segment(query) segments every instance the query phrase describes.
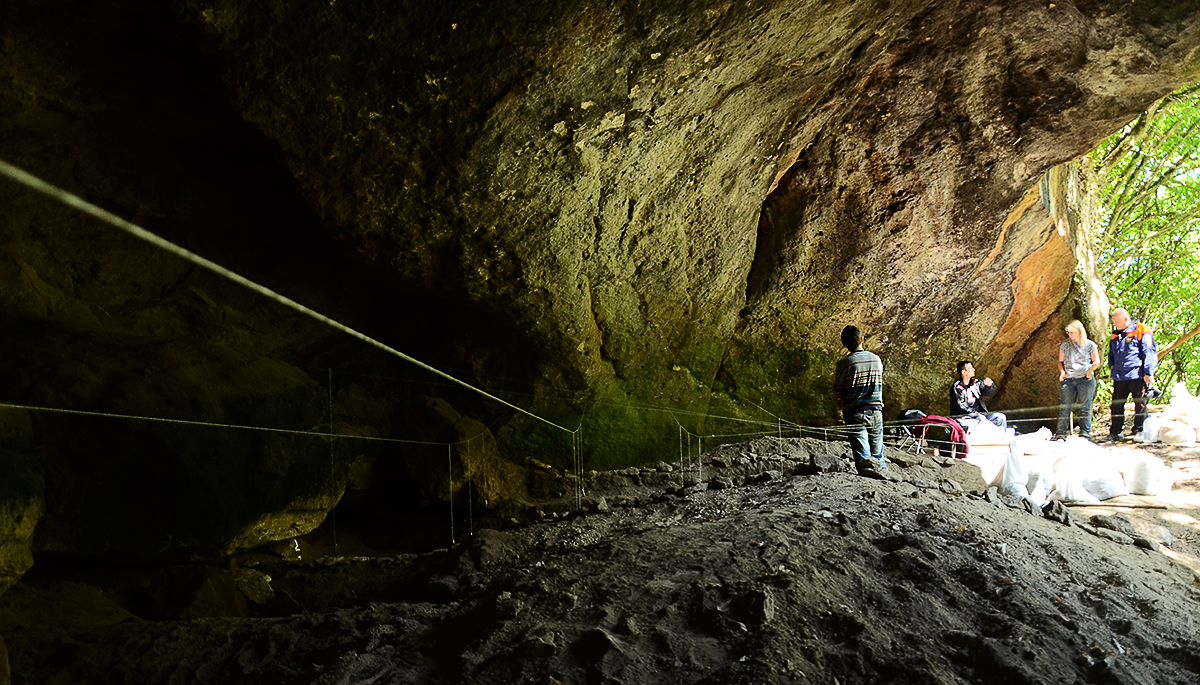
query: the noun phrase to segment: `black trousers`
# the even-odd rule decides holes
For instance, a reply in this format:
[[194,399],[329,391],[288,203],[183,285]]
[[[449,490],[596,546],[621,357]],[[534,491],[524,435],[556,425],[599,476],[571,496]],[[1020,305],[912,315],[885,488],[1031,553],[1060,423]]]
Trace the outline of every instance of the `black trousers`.
[[1141,431],[1148,414],[1148,410],[1145,398],[1146,386],[1142,378],[1131,380],[1116,380],[1113,384],[1112,402],[1110,406],[1110,416],[1111,420],[1110,435],[1114,436],[1122,431],[1124,424],[1124,409],[1127,398],[1131,397],[1135,405],[1135,415],[1133,423],[1134,432]]

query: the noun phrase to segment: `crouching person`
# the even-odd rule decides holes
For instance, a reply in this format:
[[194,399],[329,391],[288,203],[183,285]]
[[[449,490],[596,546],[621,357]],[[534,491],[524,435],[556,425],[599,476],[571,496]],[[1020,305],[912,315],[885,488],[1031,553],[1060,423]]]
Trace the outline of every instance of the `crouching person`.
[[887,467],[883,455],[882,385],[883,367],[880,357],[862,348],[862,332],[856,326],[846,326],[841,333],[841,342],[850,353],[836,363],[834,389],[842,406],[844,423],[856,466],[860,474],[879,476]]

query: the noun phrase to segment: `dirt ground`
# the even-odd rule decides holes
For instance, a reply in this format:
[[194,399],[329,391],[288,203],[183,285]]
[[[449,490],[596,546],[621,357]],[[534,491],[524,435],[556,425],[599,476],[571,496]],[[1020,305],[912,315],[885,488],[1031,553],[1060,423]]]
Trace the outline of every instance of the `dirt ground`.
[[[767,439],[719,448],[688,464],[589,475],[580,510],[573,501],[535,503],[522,519],[477,528],[452,548],[419,555],[301,559],[244,556],[225,568],[163,570],[38,568],[0,599],[0,633],[8,643],[13,683],[461,683],[486,684],[837,683],[1196,683],[1200,678],[1200,576],[1200,449],[1108,444],[1106,450],[1147,449],[1166,460],[1178,479],[1169,496],[1126,500],[1139,506],[1051,507],[1045,512],[987,489],[977,468],[960,460],[888,450],[892,474],[884,481],[853,474],[845,445],[814,439]],[[146,594],[166,577],[204,576],[182,611],[209,616],[154,620],[171,599]],[[1122,514],[1144,548],[1094,526],[1092,515]]]

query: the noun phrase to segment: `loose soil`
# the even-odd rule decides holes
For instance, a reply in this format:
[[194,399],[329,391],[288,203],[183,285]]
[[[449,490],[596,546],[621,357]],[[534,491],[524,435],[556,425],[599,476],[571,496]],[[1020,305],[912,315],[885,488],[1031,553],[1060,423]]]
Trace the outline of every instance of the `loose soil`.
[[[1055,508],[1056,521],[1023,502],[988,491],[976,468],[960,460],[887,450],[892,466],[886,481],[853,474],[844,444],[764,438],[747,444],[721,447],[688,464],[590,475],[582,500],[537,503],[517,521],[488,521],[451,548],[424,554],[284,560],[278,555],[245,555],[222,567],[179,564],[173,569],[36,569],[0,599],[0,632],[8,643],[14,683],[462,683],[485,684],[838,683],[1195,683],[1200,679],[1198,523],[1200,516],[1200,450],[1121,444],[1106,445],[1109,450],[1147,449],[1167,460],[1178,480],[1169,496],[1123,500],[1138,507]],[[1099,537],[1090,516],[1121,513],[1152,550]],[[153,589],[185,576],[199,579],[187,601],[154,595]],[[157,615],[214,613],[214,606],[234,615],[152,620]]]

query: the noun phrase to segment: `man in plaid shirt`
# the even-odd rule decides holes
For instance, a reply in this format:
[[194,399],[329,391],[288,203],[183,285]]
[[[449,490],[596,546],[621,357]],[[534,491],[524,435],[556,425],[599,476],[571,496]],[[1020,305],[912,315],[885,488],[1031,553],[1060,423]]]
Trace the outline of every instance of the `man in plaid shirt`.
[[862,348],[862,332],[853,325],[844,327],[841,336],[842,344],[851,352],[836,363],[834,388],[843,408],[843,416],[848,438],[858,471],[864,475],[878,475],[887,468],[883,455],[882,387],[883,367],[880,357]]

